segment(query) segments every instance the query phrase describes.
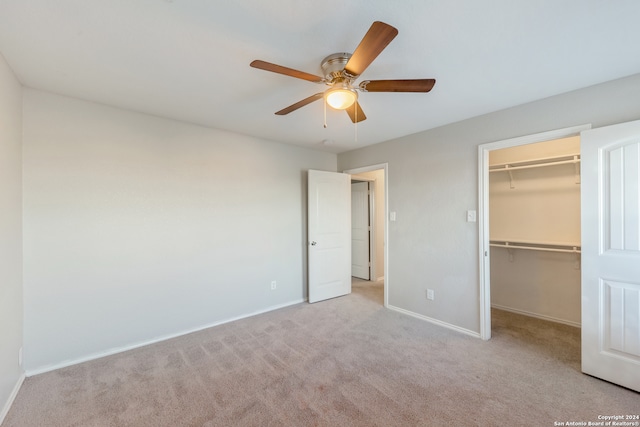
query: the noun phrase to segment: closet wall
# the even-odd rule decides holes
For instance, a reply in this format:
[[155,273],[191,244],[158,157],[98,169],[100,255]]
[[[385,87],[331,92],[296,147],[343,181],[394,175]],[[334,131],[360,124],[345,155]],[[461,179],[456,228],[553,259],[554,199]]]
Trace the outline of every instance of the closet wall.
[[490,187],[491,299],[493,307],[504,309],[576,326],[580,326],[580,211],[579,136],[492,151],[490,155]]

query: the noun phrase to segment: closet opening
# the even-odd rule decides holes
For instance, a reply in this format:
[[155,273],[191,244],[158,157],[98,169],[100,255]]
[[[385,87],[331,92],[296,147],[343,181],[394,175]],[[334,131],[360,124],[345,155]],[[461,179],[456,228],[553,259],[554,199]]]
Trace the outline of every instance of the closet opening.
[[489,218],[491,307],[493,316],[499,310],[578,327],[581,321],[580,166],[580,136],[564,138],[493,150],[489,154]]
[[591,126],[581,126],[482,145],[479,150],[480,168],[479,222],[480,251],[480,293],[481,339],[491,338],[492,314],[500,314],[499,324],[503,327],[509,318],[535,318],[580,328],[581,309],[580,142],[580,132]]

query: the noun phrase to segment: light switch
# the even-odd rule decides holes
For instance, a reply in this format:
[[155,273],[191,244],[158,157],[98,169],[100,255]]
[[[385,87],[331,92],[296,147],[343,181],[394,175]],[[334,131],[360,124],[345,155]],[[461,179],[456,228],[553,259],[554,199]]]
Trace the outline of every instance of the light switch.
[[474,210],[468,210],[467,213],[467,222],[476,222],[476,211]]
[[390,213],[390,221],[395,222],[396,220],[396,213],[397,212],[393,211],[391,212]]

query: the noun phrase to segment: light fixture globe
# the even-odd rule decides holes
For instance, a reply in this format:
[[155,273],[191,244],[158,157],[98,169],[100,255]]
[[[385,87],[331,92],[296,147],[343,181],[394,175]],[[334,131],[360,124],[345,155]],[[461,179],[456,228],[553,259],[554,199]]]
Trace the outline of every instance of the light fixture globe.
[[353,89],[347,87],[347,86],[340,85],[328,90],[325,94],[325,98],[328,105],[333,108],[339,110],[343,110],[348,108],[356,102],[358,97],[357,92]]

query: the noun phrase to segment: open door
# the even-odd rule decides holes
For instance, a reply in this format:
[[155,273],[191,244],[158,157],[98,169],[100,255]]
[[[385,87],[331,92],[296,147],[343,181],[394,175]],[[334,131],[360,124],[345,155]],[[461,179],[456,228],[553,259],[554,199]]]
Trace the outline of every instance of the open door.
[[582,236],[582,372],[589,374],[640,392],[640,121],[627,123],[585,131],[581,135],[582,189],[581,200]]
[[351,214],[352,218],[351,225],[351,237],[352,257],[351,276],[366,280],[370,280],[370,221],[369,182],[351,182]]
[[351,212],[350,175],[341,173],[308,170],[308,246],[309,294],[309,302],[313,303],[351,293]]

